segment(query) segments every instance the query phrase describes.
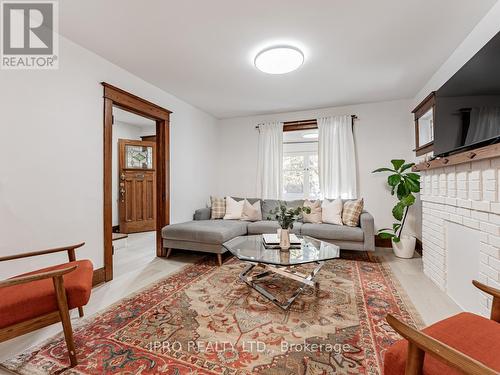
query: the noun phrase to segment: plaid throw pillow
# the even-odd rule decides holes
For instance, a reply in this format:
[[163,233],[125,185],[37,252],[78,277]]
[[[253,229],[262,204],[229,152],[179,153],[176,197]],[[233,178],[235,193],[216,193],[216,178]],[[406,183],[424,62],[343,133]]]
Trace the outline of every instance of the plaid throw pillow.
[[348,226],[355,227],[359,225],[359,219],[362,212],[364,203],[362,198],[357,200],[347,201],[344,204],[342,215],[342,220],[344,224]]
[[220,198],[212,196],[211,197],[211,219],[221,219],[224,217],[226,210],[226,205],[225,198]]

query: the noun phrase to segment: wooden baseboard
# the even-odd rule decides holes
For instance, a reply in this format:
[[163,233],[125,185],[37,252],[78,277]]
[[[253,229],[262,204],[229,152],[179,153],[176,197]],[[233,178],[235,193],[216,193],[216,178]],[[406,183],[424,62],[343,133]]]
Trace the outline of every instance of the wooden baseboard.
[[93,287],[105,282],[105,270],[104,268],[101,268],[94,270],[93,275],[92,285]]
[[128,234],[118,233],[117,232],[115,233],[116,232],[112,233],[112,241],[115,241],[120,240],[126,238],[128,238]]
[[421,240],[417,238],[416,243],[416,252],[422,256],[423,252],[423,245]]
[[375,235],[375,245],[376,247],[387,248],[392,248],[392,244],[390,239],[383,239],[378,236],[379,235]]

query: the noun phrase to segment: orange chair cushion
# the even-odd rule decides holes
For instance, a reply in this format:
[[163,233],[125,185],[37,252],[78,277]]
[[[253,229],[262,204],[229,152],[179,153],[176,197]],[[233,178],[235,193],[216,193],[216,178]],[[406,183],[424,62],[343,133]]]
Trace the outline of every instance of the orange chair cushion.
[[[500,371],[500,324],[489,319],[470,313],[464,312],[439,322],[430,326],[423,330],[426,334],[452,347],[474,359],[497,371]],[[396,375],[404,374],[407,355],[407,351],[408,345],[406,340],[400,340],[388,349],[384,358],[384,375]],[[423,373],[427,375],[457,375],[464,374],[445,364],[431,355],[426,354],[424,362]]]
[[[40,316],[51,312],[58,311],[57,302],[52,278],[1,288],[0,289],[0,328],[2,328]],[[91,261],[87,260],[79,260],[42,269],[32,272],[20,275],[18,276],[23,276],[48,271],[65,268],[69,266],[77,265],[78,267],[73,271],[63,275],[69,309],[80,307],[86,305],[90,297],[92,284],[93,268]]]

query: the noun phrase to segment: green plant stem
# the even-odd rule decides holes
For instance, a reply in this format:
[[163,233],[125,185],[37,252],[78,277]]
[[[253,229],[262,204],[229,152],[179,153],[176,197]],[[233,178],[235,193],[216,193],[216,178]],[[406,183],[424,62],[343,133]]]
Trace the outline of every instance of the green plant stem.
[[410,207],[406,207],[405,212],[401,225],[399,232],[398,238],[401,238],[402,231],[404,226],[407,215],[409,208]]

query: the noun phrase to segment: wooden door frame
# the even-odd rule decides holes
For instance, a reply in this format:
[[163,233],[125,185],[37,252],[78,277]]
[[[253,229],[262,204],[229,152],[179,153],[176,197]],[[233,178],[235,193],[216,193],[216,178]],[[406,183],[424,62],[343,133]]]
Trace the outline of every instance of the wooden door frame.
[[157,105],[102,81],[104,93],[103,130],[103,162],[103,213],[104,261],[105,281],[113,280],[112,216],[112,146],[113,106],[120,108],[155,121],[156,125],[156,170],[156,198],[157,202],[156,233],[156,256],[165,256],[162,244],[161,229],[170,222],[170,190],[169,186],[170,176],[170,135],[169,130],[170,126],[169,119],[172,112]]

